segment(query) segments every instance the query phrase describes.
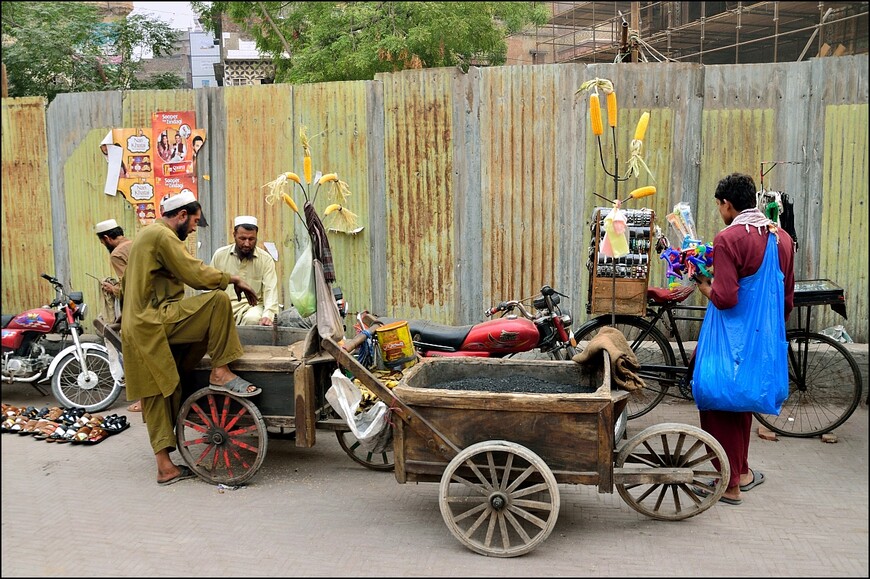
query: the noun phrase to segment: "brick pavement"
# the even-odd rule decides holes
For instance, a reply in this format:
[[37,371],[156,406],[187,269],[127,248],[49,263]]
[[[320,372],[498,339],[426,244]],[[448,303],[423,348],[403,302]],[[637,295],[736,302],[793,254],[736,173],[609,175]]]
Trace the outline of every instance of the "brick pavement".
[[[594,486],[559,485],[562,503],[558,524],[549,538],[526,556],[509,559],[488,558],[469,551],[450,534],[439,512],[437,484],[397,484],[392,474],[367,470],[347,458],[330,432],[318,431],[318,443],[311,449],[297,449],[292,441],[271,439],[263,466],[246,488],[223,492],[197,479],[159,488],[144,426],[136,413],[131,415],[132,428],[93,447],[52,444],[13,434],[2,434],[2,576],[164,576],[441,576],[868,576],[868,409],[864,403],[836,433],[840,441],[829,445],[818,439],[752,440],[751,463],[769,477],[766,483],[747,493],[742,506],[720,504],[692,519],[661,523],[634,512],[615,494],[599,494]],[[629,423],[630,435],[651,424],[673,421],[699,425],[692,403],[678,401],[660,405],[648,415]],[[54,403],[23,384],[1,385],[5,403],[42,405]],[[109,412],[126,413],[126,403],[119,401]]]

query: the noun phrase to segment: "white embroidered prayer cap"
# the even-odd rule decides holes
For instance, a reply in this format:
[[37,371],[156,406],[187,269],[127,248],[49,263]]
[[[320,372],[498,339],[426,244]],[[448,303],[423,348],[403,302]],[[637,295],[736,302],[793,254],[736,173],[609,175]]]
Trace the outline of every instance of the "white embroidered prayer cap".
[[95,233],[98,235],[108,231],[119,227],[119,226],[115,219],[107,219],[109,220],[102,221],[96,224],[95,229]]
[[188,189],[185,189],[176,195],[164,198],[162,202],[163,209],[162,210],[163,213],[170,212],[184,206],[197,201],[197,200],[193,193]]
[[255,216],[243,215],[241,216],[237,216],[234,220],[234,227],[237,227],[241,225],[246,225],[256,227],[258,227],[258,222]]

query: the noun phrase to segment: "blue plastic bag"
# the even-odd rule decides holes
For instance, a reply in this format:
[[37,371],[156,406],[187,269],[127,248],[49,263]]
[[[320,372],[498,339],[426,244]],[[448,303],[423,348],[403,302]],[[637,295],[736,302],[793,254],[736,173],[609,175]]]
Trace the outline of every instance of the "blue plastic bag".
[[755,412],[778,415],[789,391],[788,372],[788,343],[785,337],[784,306],[784,277],[780,269],[775,235],[771,233],[768,237],[767,246],[761,267],[756,273],[740,280],[737,306],[722,311],[709,303],[699,336],[693,379],[693,396],[699,410],[716,410],[736,412]]

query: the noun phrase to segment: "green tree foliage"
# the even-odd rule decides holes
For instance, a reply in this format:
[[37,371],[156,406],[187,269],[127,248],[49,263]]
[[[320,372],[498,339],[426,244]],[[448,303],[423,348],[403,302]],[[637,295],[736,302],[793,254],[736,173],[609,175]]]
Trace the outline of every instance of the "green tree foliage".
[[177,32],[164,22],[136,14],[111,22],[102,22],[94,3],[76,2],[6,2],[3,7],[2,28],[2,61],[6,65],[10,96],[45,96],[50,102],[58,93],[182,87],[184,81],[179,76],[165,73],[142,79],[142,64],[138,57],[144,50],[150,50],[155,57],[170,54],[177,39]]
[[276,65],[276,81],[298,83],[373,79],[376,73],[397,71],[402,69],[459,66],[466,70],[469,65],[501,65],[506,59],[506,37],[530,24],[547,22],[548,12],[543,3],[527,2],[190,2],[205,27],[216,33],[222,13],[254,39],[261,53],[271,55]]

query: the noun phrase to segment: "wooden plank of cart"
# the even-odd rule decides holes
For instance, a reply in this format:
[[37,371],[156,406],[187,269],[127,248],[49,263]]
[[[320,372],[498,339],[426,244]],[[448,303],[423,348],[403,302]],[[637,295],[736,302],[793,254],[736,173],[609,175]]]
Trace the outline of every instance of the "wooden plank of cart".
[[[628,393],[611,389],[610,361],[605,350],[600,367],[582,366],[570,361],[555,361],[445,357],[425,359],[406,371],[398,386],[390,390],[332,338],[324,338],[320,346],[393,410],[395,475],[398,482],[436,482],[440,484],[439,501],[441,513],[451,533],[469,549],[488,556],[511,557],[525,554],[545,540],[555,525],[560,509],[559,483],[596,485],[601,493],[612,493],[614,487],[626,503],[639,512],[658,520],[679,520],[694,516],[714,505],[726,489],[730,467],[722,446],[707,433],[694,426],[672,423],[653,425],[616,448],[614,442],[614,419],[625,405]],[[506,376],[523,376],[560,384],[575,384],[588,393],[517,393],[441,389],[448,382],[484,377],[493,380]]]

